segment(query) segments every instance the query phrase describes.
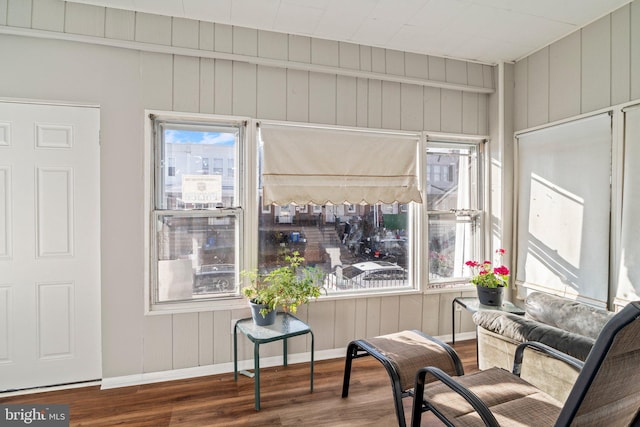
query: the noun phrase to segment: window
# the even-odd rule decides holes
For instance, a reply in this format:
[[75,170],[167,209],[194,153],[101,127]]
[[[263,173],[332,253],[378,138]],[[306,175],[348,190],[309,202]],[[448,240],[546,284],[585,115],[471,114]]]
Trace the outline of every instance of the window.
[[221,158],[214,158],[213,163],[213,174],[223,175],[223,159]]
[[153,128],[155,176],[153,182],[154,190],[151,235],[151,288],[149,293],[151,310],[163,310],[191,306],[196,302],[206,302],[237,297],[240,267],[239,256],[240,240],[242,235],[243,213],[239,191],[242,187],[237,179],[220,174],[209,174],[209,159],[214,158],[214,170],[226,158],[229,162],[239,158],[245,131],[244,124],[232,122],[198,121],[180,120],[151,116]]
[[233,158],[229,158],[228,160],[227,158],[228,163],[227,174],[227,176],[232,178],[235,176],[234,169],[235,168],[234,163],[235,165],[234,160]]
[[169,157],[168,162],[168,176],[171,177],[175,177],[176,171],[175,162],[176,164],[176,158],[174,157]]
[[[260,271],[267,271],[282,263],[284,255],[297,250],[308,264],[321,268],[325,273],[325,284],[330,294],[410,290],[416,288],[412,257],[413,231],[412,220],[414,189],[412,180],[396,181],[410,167],[398,171],[398,164],[416,164],[420,134],[399,134],[370,131],[340,130],[309,126],[294,135],[288,133],[290,129],[278,128],[283,134],[265,136],[262,125],[259,132],[261,152],[259,156],[261,207],[264,199],[265,170],[274,171],[266,166],[265,158],[268,144],[284,145],[285,137],[290,137],[297,148],[295,161],[291,159],[291,150],[285,150],[287,163],[282,162],[277,173],[273,173],[277,186],[272,197],[279,198],[272,214],[263,208],[259,216],[258,267]],[[383,203],[369,202],[391,194],[391,200],[402,196],[398,188],[409,188],[402,204],[397,202]],[[301,156],[304,151],[315,148],[322,148],[326,154]],[[353,179],[354,185],[338,185],[332,179]],[[344,171],[353,171],[351,163],[356,163],[357,177],[352,178]],[[369,171],[373,171],[372,183],[362,178]],[[351,153],[347,157],[328,153]],[[272,153],[276,161],[284,160],[276,154]],[[388,179],[381,172],[393,177]],[[286,200],[297,204],[285,204]]]
[[482,237],[482,203],[481,147],[480,143],[435,142],[431,141],[427,143],[426,162],[426,186],[427,202],[429,284],[435,286],[465,282],[471,275],[464,263],[469,259],[481,259]]

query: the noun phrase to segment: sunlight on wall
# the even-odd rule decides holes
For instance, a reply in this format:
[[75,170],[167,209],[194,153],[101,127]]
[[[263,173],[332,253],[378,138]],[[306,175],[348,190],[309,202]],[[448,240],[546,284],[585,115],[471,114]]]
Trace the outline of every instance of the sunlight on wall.
[[[545,284],[556,289],[562,289],[566,292],[577,291],[581,254],[581,246],[583,238],[584,200],[568,191],[561,188],[537,174],[532,173],[530,184],[529,219],[528,229],[530,238],[528,248],[529,255],[526,267],[526,278],[534,283]],[[557,222],[552,223],[553,227],[549,227],[549,212],[557,213],[560,217]]]
[[[555,253],[573,268],[580,269],[580,263],[584,213],[584,199],[561,188],[537,174],[532,174],[531,179],[530,209],[529,214],[529,231],[531,236]],[[561,219],[556,228],[548,227],[549,221],[542,219],[550,212],[561,214]]]
[[[628,301],[640,300],[640,292],[635,288],[632,280],[630,280],[633,274],[625,263],[621,263],[620,267],[618,287],[616,297]],[[627,251],[624,247],[621,252],[621,259],[623,260],[627,259]]]

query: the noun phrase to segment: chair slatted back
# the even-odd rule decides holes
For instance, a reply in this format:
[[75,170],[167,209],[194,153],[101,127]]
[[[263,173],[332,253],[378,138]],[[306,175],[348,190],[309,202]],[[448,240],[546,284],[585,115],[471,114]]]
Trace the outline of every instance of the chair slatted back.
[[628,305],[607,323],[598,337],[567,399],[559,417],[556,426],[627,426],[634,420],[640,407],[640,302],[633,302]]

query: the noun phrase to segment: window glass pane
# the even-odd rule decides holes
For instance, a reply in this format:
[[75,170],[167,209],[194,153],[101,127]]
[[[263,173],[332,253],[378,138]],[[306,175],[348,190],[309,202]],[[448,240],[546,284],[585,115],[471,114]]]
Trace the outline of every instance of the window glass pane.
[[240,241],[242,235],[243,211],[241,204],[242,173],[228,173],[223,167],[236,165],[241,156],[245,125],[239,121],[205,121],[149,116],[153,120],[154,148],[153,210],[150,248],[151,264],[149,301],[151,310],[191,309],[190,305],[201,306],[214,300],[239,300]]
[[156,302],[180,301],[205,298],[236,295],[236,248],[238,247],[235,215],[202,216],[158,213],[156,217],[156,241],[158,269],[157,274]]
[[429,236],[428,249],[429,285],[465,282],[471,275],[465,263],[468,259],[480,259],[482,215],[480,210],[481,188],[479,145],[450,142],[435,142],[428,145],[426,157],[426,172],[427,210]]
[[427,210],[447,211],[451,209],[478,209],[478,172],[477,149],[476,145],[461,145],[451,144],[451,146],[428,147],[427,154],[426,174],[427,180]]
[[372,205],[276,206],[272,209],[260,209],[259,242],[259,270],[268,271],[284,263],[284,254],[298,251],[308,265],[320,267],[327,275],[326,283],[330,292],[362,290],[377,288],[396,288],[409,286],[408,271],[410,260],[409,253],[408,214],[407,209],[402,210],[398,204],[384,205]]
[[429,277],[430,281],[438,281],[463,278],[469,276],[470,273],[465,265],[466,260],[476,259],[476,254],[479,248],[477,230],[478,221],[471,216],[457,217],[453,214],[431,214],[429,218]]
[[157,129],[160,134],[160,141],[157,178],[158,184],[156,202],[156,209],[205,209],[237,206],[236,183],[234,175],[224,174],[223,163],[235,164],[240,133],[238,127],[160,122]]

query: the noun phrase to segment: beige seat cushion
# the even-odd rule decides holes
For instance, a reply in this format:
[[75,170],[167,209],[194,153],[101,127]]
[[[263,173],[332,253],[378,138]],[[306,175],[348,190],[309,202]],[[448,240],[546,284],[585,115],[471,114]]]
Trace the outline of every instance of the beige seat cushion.
[[[496,368],[486,370],[455,378],[456,381],[469,389],[475,394],[487,405],[501,426],[534,426],[538,427],[549,426],[554,424],[562,408],[562,403],[516,376],[502,369]],[[434,409],[441,413],[456,425],[465,426],[485,426],[480,417],[466,400],[442,383],[438,382],[425,387],[424,397]]]
[[441,345],[413,331],[408,330],[400,332],[372,338],[363,341],[374,347],[379,353],[383,354],[394,367],[398,373],[402,390],[413,389],[417,371],[424,366],[436,366],[450,375],[456,375],[455,365],[451,356]]

